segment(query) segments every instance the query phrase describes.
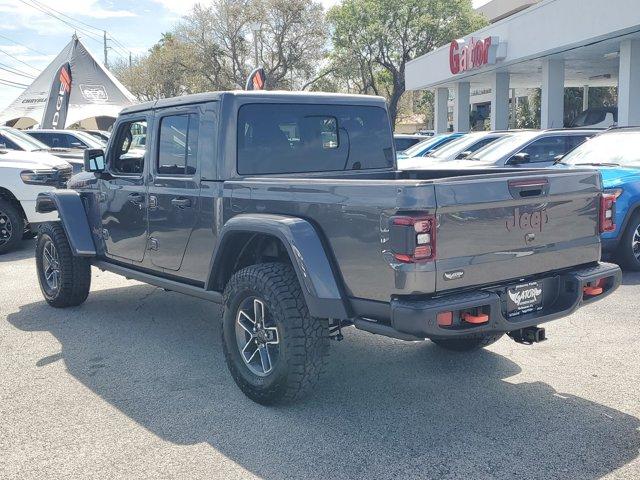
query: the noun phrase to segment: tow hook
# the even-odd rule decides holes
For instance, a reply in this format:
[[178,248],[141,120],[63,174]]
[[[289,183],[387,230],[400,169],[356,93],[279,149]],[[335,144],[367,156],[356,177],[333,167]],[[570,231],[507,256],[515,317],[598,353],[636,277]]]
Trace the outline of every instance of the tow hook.
[[508,332],[508,336],[512,338],[515,342],[526,345],[531,345],[534,343],[538,343],[546,340],[545,329],[535,326],[531,327],[528,327],[514,331]]

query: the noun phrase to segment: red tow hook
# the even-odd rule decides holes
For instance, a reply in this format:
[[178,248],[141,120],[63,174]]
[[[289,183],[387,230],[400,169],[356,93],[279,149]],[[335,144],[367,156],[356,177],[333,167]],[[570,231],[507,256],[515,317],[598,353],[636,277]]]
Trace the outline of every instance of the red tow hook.
[[489,321],[489,315],[482,313],[478,313],[477,315],[473,315],[469,312],[465,312],[462,316],[463,320],[468,323],[475,324],[481,324],[485,323]]
[[583,288],[584,295],[592,297],[597,296],[603,293],[605,280],[606,279],[602,278],[597,281],[594,285],[588,285]]

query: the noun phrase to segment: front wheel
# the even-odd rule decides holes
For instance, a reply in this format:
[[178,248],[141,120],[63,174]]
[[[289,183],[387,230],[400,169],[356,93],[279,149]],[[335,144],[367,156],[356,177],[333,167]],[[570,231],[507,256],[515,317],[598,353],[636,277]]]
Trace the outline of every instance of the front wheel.
[[629,221],[626,229],[620,240],[617,255],[621,266],[627,270],[640,271],[640,212],[633,214]]
[[52,306],[61,308],[79,305],[85,301],[90,289],[91,275],[90,264],[87,258],[73,256],[67,237],[61,225],[56,223],[48,223],[41,226],[36,246],[36,264],[40,288],[46,301]]
[[18,209],[11,203],[3,199],[0,199],[0,254],[5,253],[17,247],[18,243],[21,241],[24,228],[24,221],[22,216]]
[[476,350],[490,345],[498,341],[504,334],[497,334],[495,335],[477,335],[466,337],[447,339],[431,339],[435,344],[445,349],[454,351],[463,352]]
[[298,399],[311,390],[326,367],[329,345],[328,320],[312,318],[309,314],[296,274],[289,265],[278,263],[265,263],[247,267],[235,273],[225,289],[222,339],[225,358],[229,369],[237,385],[251,400],[264,405],[290,402]]

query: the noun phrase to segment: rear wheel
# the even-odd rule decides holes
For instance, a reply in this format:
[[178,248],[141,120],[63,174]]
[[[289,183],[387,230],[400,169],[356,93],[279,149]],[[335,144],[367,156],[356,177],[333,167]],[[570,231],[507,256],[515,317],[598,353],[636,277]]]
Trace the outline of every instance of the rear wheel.
[[222,337],[224,353],[228,367],[237,385],[253,401],[266,405],[294,401],[308,393],[317,382],[326,365],[329,345],[328,320],[310,317],[296,275],[289,265],[278,263],[266,263],[247,267],[235,273],[225,289]]
[[79,305],[85,301],[89,293],[91,278],[90,264],[87,258],[73,256],[67,237],[61,225],[56,223],[48,223],[41,226],[36,247],[36,261],[38,277],[41,290],[47,302],[54,307],[62,308]]
[[640,271],[640,212],[638,212],[633,215],[629,221],[626,229],[620,240],[617,254],[619,262],[625,269],[629,270]]
[[504,334],[497,334],[495,335],[477,335],[466,337],[447,339],[432,339],[433,342],[442,348],[449,350],[463,352],[476,350],[490,345],[498,341]]
[[20,212],[16,206],[9,202],[3,199],[0,199],[0,255],[16,248],[19,242],[21,241],[24,230],[24,221]]

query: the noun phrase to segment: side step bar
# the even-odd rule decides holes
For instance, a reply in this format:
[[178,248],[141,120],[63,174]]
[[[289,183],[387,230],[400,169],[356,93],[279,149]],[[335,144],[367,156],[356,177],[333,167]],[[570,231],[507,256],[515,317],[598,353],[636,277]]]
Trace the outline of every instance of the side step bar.
[[91,263],[101,270],[112,272],[130,279],[136,280],[158,287],[206,300],[219,304],[223,303],[223,296],[220,292],[204,290],[203,288],[160,277],[129,268],[103,261],[95,260]]

